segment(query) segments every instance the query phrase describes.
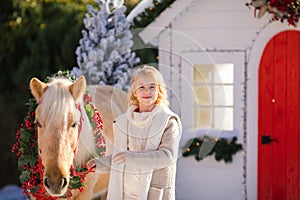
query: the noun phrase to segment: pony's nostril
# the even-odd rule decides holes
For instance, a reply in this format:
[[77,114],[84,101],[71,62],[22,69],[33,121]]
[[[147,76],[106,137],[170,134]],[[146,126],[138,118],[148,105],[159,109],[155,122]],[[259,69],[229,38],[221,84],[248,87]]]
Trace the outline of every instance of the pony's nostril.
[[50,189],[49,182],[48,184],[48,179],[46,177],[44,180],[44,186],[49,189]]
[[62,188],[65,188],[67,185],[67,180],[68,179],[64,178],[62,180]]

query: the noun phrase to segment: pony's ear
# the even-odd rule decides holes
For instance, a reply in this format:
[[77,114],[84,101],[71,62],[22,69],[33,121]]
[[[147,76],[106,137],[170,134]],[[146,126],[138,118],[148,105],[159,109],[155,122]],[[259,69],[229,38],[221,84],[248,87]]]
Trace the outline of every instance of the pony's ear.
[[39,102],[41,98],[48,86],[46,83],[44,83],[38,79],[36,78],[32,78],[30,82],[30,87],[32,95],[33,95],[37,102]]
[[82,97],[85,92],[86,88],[86,81],[84,77],[85,76],[80,76],[73,84],[69,86],[69,90],[71,93],[75,101],[77,101]]

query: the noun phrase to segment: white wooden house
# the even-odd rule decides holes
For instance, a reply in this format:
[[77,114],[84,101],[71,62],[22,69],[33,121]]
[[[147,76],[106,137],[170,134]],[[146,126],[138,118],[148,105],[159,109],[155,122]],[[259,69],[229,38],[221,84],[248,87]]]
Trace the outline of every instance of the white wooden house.
[[[244,151],[235,155],[232,163],[217,162],[213,157],[207,157],[199,162],[192,157],[179,157],[176,187],[177,200],[235,200],[248,199],[252,200],[283,199],[300,199],[299,182],[300,178],[299,167],[299,94],[300,42],[299,29],[277,21],[270,22],[271,14],[266,14],[260,19],[255,18],[253,10],[244,5],[251,0],[176,0],[151,23],[139,33],[144,42],[156,45],[159,50],[159,68],[167,82],[172,109],[180,115],[183,123],[184,131],[181,143],[181,148],[192,138],[205,135],[229,138],[237,136],[238,142],[243,144]],[[153,1],[143,0],[130,14],[127,18],[131,19],[144,9],[148,3]]]

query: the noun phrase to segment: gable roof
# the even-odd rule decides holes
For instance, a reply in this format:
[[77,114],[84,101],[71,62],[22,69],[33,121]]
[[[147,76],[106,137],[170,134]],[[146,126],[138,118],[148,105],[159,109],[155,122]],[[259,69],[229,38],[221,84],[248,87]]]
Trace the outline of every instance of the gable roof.
[[[148,26],[143,28],[143,30],[138,34],[145,43],[153,43],[154,41],[157,37],[169,24],[172,20],[190,6],[190,4],[195,0],[176,0],[157,17]],[[127,18],[131,22],[135,16],[136,16],[145,10],[145,8],[148,8],[153,5],[153,0],[142,0],[129,14]]]
[[135,6],[128,15],[127,18],[128,21],[131,22],[132,22],[134,18],[144,11],[146,9],[151,7],[152,5],[153,7],[153,0],[143,0]]

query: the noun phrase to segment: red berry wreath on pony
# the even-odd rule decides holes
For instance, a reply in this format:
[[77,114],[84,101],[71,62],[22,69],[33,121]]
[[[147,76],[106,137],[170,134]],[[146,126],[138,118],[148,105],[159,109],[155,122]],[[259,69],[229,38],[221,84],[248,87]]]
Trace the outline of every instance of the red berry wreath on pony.
[[[63,194],[61,195],[49,195],[48,189],[47,191],[44,184],[51,184],[50,180],[46,180],[45,175],[45,169],[43,166],[41,156],[41,148],[38,144],[38,140],[40,136],[39,132],[43,129],[44,124],[36,119],[38,118],[36,110],[39,105],[48,106],[48,108],[44,108],[40,107],[39,109],[52,109],[56,109],[59,107],[53,108],[55,104],[59,104],[59,99],[53,101],[49,103],[44,94],[44,96],[40,98],[38,102],[35,95],[35,99],[29,99],[28,104],[28,113],[16,134],[17,141],[12,148],[12,152],[16,152],[18,159],[18,168],[21,172],[19,178],[24,194],[29,194],[39,200],[51,200],[59,198],[72,198],[72,190],[79,190],[81,193],[84,189],[84,184],[87,174],[91,172],[87,167],[85,162],[75,165],[75,158],[78,145],[74,145],[74,153],[72,163],[68,173],[69,181],[62,177],[61,187],[65,186],[66,180],[68,183]],[[78,141],[81,134],[86,134],[83,129],[85,129],[84,124],[88,121],[95,143],[96,151],[94,152],[94,156],[105,156],[106,145],[103,133],[103,122],[100,114],[92,103],[92,97],[86,92],[84,92],[82,100],[74,101],[74,105],[75,111],[81,115],[77,116],[78,120],[69,125],[68,129],[74,129],[76,133],[76,138]],[[70,76],[68,72],[59,72],[57,76],[53,79],[59,79],[57,87],[67,80],[75,84],[76,80]],[[72,95],[81,95],[76,91],[72,91],[76,86],[69,86]],[[56,110],[55,117],[53,118],[59,118],[58,113],[62,114],[65,108],[61,107],[62,111]],[[68,96],[66,95],[60,105],[70,105],[66,104]],[[50,91],[50,85],[46,92]],[[70,116],[70,112],[67,116],[68,119]],[[84,119],[86,115],[88,119]],[[52,186],[53,189],[56,186]]]

